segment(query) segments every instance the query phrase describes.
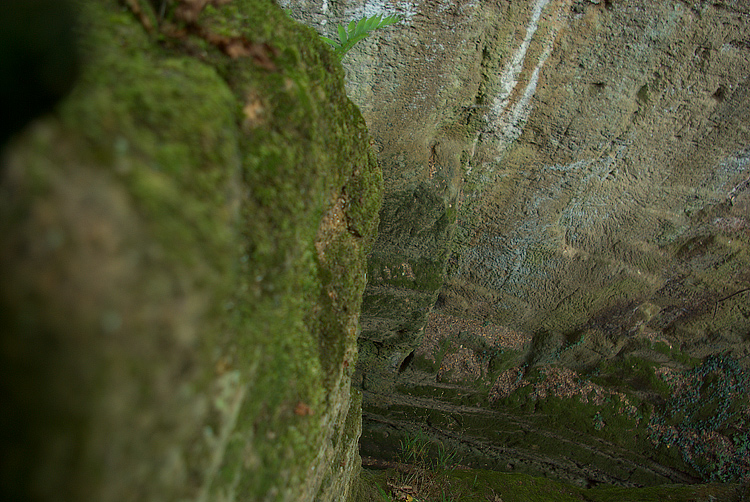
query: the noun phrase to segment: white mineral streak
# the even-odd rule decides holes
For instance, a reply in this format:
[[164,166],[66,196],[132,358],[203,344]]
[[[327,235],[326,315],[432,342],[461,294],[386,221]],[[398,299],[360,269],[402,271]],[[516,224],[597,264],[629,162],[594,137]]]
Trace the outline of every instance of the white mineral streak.
[[524,67],[527,53],[532,40],[538,28],[543,10],[549,4],[549,0],[535,0],[530,21],[528,23],[524,39],[504,69],[500,79],[500,91],[494,99],[486,118],[490,130],[485,132],[501,140],[495,160],[499,160],[505,148],[519,136],[531,110],[531,101],[536,91],[540,72],[551,53],[557,30],[553,28],[549,32],[542,51],[529,80],[519,99],[511,107],[511,97],[519,82],[519,77]]
[[413,2],[407,1],[401,1],[397,2],[382,0],[366,0],[361,11],[353,13],[352,18],[370,17],[378,15],[386,16],[396,14],[407,20],[416,15],[417,11],[416,6]]
[[363,6],[363,17],[371,17],[379,14],[383,14],[386,9],[386,2],[383,0],[367,0]]
[[549,0],[535,0],[535,3],[532,14],[532,18],[527,27],[525,37],[522,43],[506,66],[500,80],[500,92],[495,98],[489,113],[488,118],[494,122],[502,116],[506,109],[509,103],[511,94],[518,83],[518,78],[523,68],[527,51],[531,41],[538,27],[538,23],[543,9],[549,2]]
[[522,131],[522,127],[528,117],[531,110],[531,99],[535,93],[538,81],[539,74],[541,69],[550,55],[555,37],[551,37],[547,42],[529,81],[520,100],[515,105],[510,113],[503,117],[503,123],[501,135],[509,143],[519,137]]

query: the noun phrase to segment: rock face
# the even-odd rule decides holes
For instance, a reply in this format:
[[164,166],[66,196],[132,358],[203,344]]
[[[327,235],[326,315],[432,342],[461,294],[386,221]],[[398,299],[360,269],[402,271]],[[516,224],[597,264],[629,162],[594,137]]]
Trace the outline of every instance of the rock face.
[[345,95],[340,65],[313,31],[294,22],[270,1],[238,0],[200,8],[199,2],[164,2],[162,13],[151,11],[148,2],[79,1],[82,74],[71,93],[54,111],[30,124],[3,147],[0,175],[0,353],[1,433],[0,491],[4,500],[124,501],[345,500],[360,466],[357,441],[361,430],[361,396],[349,390],[356,354],[356,330],[365,278],[365,259],[377,227],[382,180],[361,114]]
[[710,350],[739,349],[750,326],[741,290],[748,287],[747,222],[750,133],[748,126],[748,7],[744,2],[538,1],[516,2],[394,2],[375,5],[371,2],[281,2],[321,31],[331,33],[333,24],[380,12],[402,14],[404,22],[360,44],[346,60],[349,93],[361,107],[373,134],[385,175],[386,191],[380,234],[371,258],[363,331],[364,345],[388,346],[403,358],[418,338],[448,262],[440,303],[444,310],[531,333],[568,333],[614,311],[635,312],[640,304],[650,311],[648,322],[632,318],[623,329],[656,332],[700,351],[708,335],[717,337]]
[[[632,354],[657,341],[698,358],[720,353],[731,355],[747,368],[750,361],[750,274],[750,7],[747,2],[554,0],[429,2],[309,1],[284,0],[292,15],[332,37],[335,24],[377,14],[400,14],[405,20],[359,44],[345,59],[348,93],[364,112],[384,172],[385,192],[379,235],[369,261],[357,381],[372,397],[371,424],[392,420],[395,407],[409,407],[403,388],[414,354],[437,354],[437,367],[421,376],[434,387],[446,352],[465,350],[467,344],[432,352],[421,345],[430,309],[472,328],[469,335],[492,329],[527,341],[504,369],[556,363],[580,371]],[[433,402],[403,412],[401,424],[433,419],[439,406]],[[507,350],[499,341],[494,347],[473,343],[468,358],[483,367],[475,351]],[[384,409],[384,395],[397,401]],[[667,363],[651,353],[651,364]]]
[[[521,60],[517,75],[503,66],[498,91],[485,92],[481,103],[487,105],[465,190],[467,201],[459,217],[461,236],[445,289],[445,307],[530,333],[551,332],[566,334],[592,323],[600,325],[618,315],[619,332],[605,332],[614,339],[638,332],[654,333],[699,353],[733,350],[744,356],[750,323],[743,312],[747,297],[724,298],[748,287],[748,193],[750,132],[748,128],[748,6],[735,1],[732,5],[693,6],[680,2],[621,2],[579,3],[535,2],[525,37],[530,33],[540,11],[537,31],[527,49],[521,43],[511,61]],[[649,308],[647,319],[636,315]]]

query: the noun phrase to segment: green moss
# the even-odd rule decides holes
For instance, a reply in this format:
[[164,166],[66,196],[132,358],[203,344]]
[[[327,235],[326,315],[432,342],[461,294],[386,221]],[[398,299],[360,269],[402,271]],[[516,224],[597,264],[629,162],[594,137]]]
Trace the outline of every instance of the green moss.
[[[241,414],[246,417],[244,434],[254,433],[262,467],[247,471],[246,493],[273,493],[286,475],[288,487],[299,483],[308,476],[303,466],[310,465],[320,449],[310,438],[318,437],[328,392],[341,373],[345,352],[355,343],[347,322],[358,311],[364,283],[364,254],[372,241],[379,201],[380,176],[366,142],[368,136],[358,111],[346,98],[341,87],[342,70],[329,58],[313,31],[292,23],[280,10],[260,2],[234,2],[207,24],[222,24],[221,30],[246,34],[251,25],[254,41],[268,40],[279,52],[275,61],[284,72],[267,72],[236,64],[227,65],[227,80],[239,101],[257,92],[271,124],[251,128],[241,139],[243,179],[250,191],[242,209],[247,261],[243,266],[241,290],[247,290],[251,295],[238,320],[237,333],[255,340],[242,343],[251,351],[243,356],[250,362],[256,345],[266,347],[256,378],[254,404]],[[344,193],[347,198],[347,228],[364,237],[360,239],[347,232],[325,242],[325,260],[321,261],[313,245],[319,221],[332,195]],[[300,401],[309,405],[316,414],[309,416],[295,416],[292,409]]]
[[685,354],[677,348],[671,347],[664,342],[656,342],[652,347],[655,351],[667,356],[672,360],[680,363],[688,368],[692,368],[701,363],[700,359]]
[[625,391],[636,391],[654,393],[667,398],[671,393],[670,387],[660,378],[655,375],[654,370],[660,364],[637,357],[630,357],[609,360],[601,364],[600,371],[602,376],[592,378],[592,381]]
[[[61,119],[68,129],[84,135],[98,160],[108,163],[129,187],[147,221],[151,222],[153,235],[161,235],[167,254],[181,262],[208,261],[223,269],[228,269],[227,248],[232,237],[227,230],[231,221],[230,204],[230,184],[239,166],[238,134],[236,127],[236,107],[234,98],[214,69],[188,57],[167,55],[151,43],[143,30],[129,14],[107,6],[86,3],[87,24],[91,29],[83,40],[84,52],[90,60],[76,89],[61,107]],[[203,256],[191,256],[185,251],[201,247]]]
[[551,502],[578,501],[584,500],[599,502],[619,501],[626,502],[658,502],[666,500],[688,502],[708,502],[712,500],[738,501],[738,487],[723,485],[679,486],[666,485],[646,488],[601,487],[584,489],[547,479],[521,474],[511,474],[482,470],[440,470],[422,472],[420,477],[413,475],[399,474],[393,471],[364,471],[360,479],[360,486],[357,497],[353,499],[359,502],[376,502],[396,500],[387,486],[399,486],[411,478],[410,485],[415,485],[415,478],[419,484],[416,497],[420,500],[460,500],[464,502],[476,502],[501,499],[505,502],[547,501]]
[[445,268],[445,260],[439,256],[435,259],[429,258],[421,258],[407,259],[402,256],[375,252],[370,255],[368,262],[368,275],[374,285],[386,285],[399,288],[406,288],[418,291],[433,292],[442,286]]
[[[316,478],[309,475],[310,468],[329,469],[318,454],[329,447],[323,427],[339,412],[356,348],[356,325],[365,283],[365,257],[374,242],[383,182],[362,116],[344,93],[343,71],[338,61],[314,31],[294,22],[270,0],[236,0],[219,7],[208,6],[198,20],[205,32],[246,39],[268,53],[273,69],[247,57],[231,59],[193,34],[181,38],[147,33],[134,15],[116,1],[79,0],[84,17],[81,48],[86,63],[81,81],[59,110],[59,143],[45,153],[66,166],[90,166],[116,186],[123,205],[132,208],[143,228],[142,242],[122,244],[137,249],[125,261],[166,276],[143,285],[144,291],[122,291],[123,302],[145,302],[152,311],[175,298],[195,301],[196,318],[188,328],[198,332],[185,373],[196,374],[188,388],[205,399],[184,410],[203,409],[202,421],[184,426],[192,434],[180,447],[189,452],[184,460],[191,477],[184,498],[273,500],[298,498]],[[150,393],[151,376],[173,371],[148,365],[173,348],[164,341],[164,347],[131,362],[144,393]],[[359,420],[357,404],[348,416],[339,455],[356,441]],[[173,327],[167,323],[143,334],[149,340],[171,340]],[[341,214],[331,228],[321,229],[322,216],[340,201]],[[47,188],[50,168],[40,170],[40,192]],[[159,459],[164,452],[146,451],[144,457]],[[153,497],[169,501],[162,492]]]
[[586,492],[586,497],[595,502],[615,502],[624,501],[653,502],[672,501],[695,502],[718,500],[737,501],[737,487],[722,485],[682,486],[665,486],[640,488],[604,487],[592,489]]

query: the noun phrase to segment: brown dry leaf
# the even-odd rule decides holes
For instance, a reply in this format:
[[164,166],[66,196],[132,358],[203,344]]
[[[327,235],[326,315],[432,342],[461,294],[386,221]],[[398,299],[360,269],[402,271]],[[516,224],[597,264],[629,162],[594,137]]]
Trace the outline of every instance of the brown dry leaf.
[[258,66],[270,71],[275,71],[277,68],[270,57],[277,55],[277,50],[268,44],[264,43],[260,44],[253,43],[241,36],[229,39],[223,44],[217,46],[233,59],[241,57],[251,57]]
[[255,44],[256,51],[253,52],[252,56],[256,64],[270,71],[275,71],[278,69],[271,59],[271,56],[278,56],[278,50],[270,45],[265,43],[264,43],[262,44]]
[[296,415],[301,416],[313,415],[314,411],[306,404],[301,401],[299,401],[295,407],[294,412]]
[[413,496],[416,496],[417,492],[416,488],[410,485],[398,485],[394,483],[389,481],[387,485],[390,490],[392,495],[397,501],[402,502],[410,502],[414,500]]
[[267,43],[257,44],[252,42],[243,36],[229,37],[213,33],[198,27],[197,34],[226,54],[233,59],[244,57],[250,57],[261,67],[270,71],[275,71],[277,68],[270,57],[277,55],[278,51]]
[[239,38],[234,38],[226,41],[223,50],[230,58],[235,59],[242,57],[247,57],[252,55],[249,45],[251,45],[246,41]]

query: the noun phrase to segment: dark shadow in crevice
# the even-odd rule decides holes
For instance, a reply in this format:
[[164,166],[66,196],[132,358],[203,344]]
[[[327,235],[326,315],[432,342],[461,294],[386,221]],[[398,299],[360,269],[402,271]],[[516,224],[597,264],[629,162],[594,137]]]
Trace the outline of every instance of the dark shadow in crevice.
[[413,360],[414,358],[414,351],[412,351],[405,357],[400,366],[398,372],[400,374],[404,372],[409,366]]

